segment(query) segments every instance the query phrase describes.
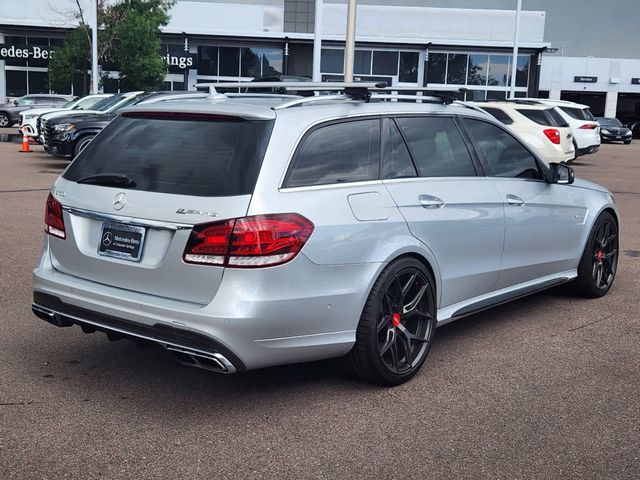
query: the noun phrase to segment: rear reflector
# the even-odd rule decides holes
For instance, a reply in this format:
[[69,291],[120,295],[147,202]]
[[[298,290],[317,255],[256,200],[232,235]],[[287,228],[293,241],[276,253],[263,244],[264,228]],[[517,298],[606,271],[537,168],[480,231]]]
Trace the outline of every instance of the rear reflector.
[[598,124],[584,124],[578,128],[581,129],[585,129],[592,130],[597,128],[598,126]]
[[66,234],[63,216],[62,204],[55,199],[51,193],[49,193],[46,203],[45,216],[45,233],[62,239],[66,239]]
[[183,255],[183,260],[188,263],[226,266],[240,268],[252,268],[278,265],[290,261],[297,255],[313,232],[314,226],[309,220],[298,214],[290,213],[252,216],[194,226]]
[[553,144],[560,144],[560,132],[556,129],[545,129],[543,132],[547,137]]

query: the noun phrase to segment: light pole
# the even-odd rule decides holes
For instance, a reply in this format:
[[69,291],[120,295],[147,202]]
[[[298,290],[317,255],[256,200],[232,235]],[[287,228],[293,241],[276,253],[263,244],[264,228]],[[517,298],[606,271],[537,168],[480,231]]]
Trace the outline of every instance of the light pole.
[[522,3],[522,0],[517,0],[517,4],[515,24],[514,39],[513,53],[511,73],[510,92],[509,98],[515,98],[516,78],[519,41],[520,19]]
[[320,70],[321,64],[321,48],[322,34],[321,30],[322,22],[322,18],[323,0],[316,0],[315,3],[314,36],[313,51],[313,74],[312,78],[314,82],[321,82],[321,74]]
[[94,12],[94,22],[92,26],[92,93],[97,95],[99,86],[98,77],[98,44],[97,46],[98,38],[98,0],[95,0]]
[[347,0],[347,15],[346,38],[344,64],[344,82],[353,82],[355,46],[356,15],[357,5],[357,0]]

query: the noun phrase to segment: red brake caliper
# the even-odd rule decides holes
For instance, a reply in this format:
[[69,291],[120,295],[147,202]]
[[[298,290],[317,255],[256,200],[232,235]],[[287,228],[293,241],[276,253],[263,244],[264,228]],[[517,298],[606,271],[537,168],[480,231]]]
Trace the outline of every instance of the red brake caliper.
[[401,321],[401,317],[399,313],[394,313],[392,316],[392,325],[395,329],[396,328],[400,325]]
[[602,259],[604,256],[603,251],[600,249],[599,249],[596,256],[598,261],[602,261]]

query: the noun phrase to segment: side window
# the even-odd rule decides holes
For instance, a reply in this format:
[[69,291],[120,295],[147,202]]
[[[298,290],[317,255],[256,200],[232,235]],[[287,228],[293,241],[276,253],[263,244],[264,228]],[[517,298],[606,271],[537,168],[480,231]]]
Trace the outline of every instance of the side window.
[[385,132],[383,148],[383,178],[385,179],[418,177],[406,145],[393,119],[385,118],[383,121],[383,131]]
[[464,118],[463,122],[470,132],[476,145],[485,157],[489,176],[534,179],[540,179],[541,177],[535,158],[522,144],[509,134],[500,128],[487,122]]
[[18,98],[17,104],[18,106],[22,106],[31,105],[35,103],[34,97],[23,97],[19,99]]
[[380,119],[375,119],[362,120],[345,122],[320,127],[312,131],[302,142],[298,148],[284,182],[284,187],[297,187],[374,180],[379,178],[380,151]]
[[408,143],[420,177],[476,176],[476,172],[472,159],[461,134],[452,118],[424,117],[405,117],[397,119],[398,124],[402,130]]
[[488,107],[482,107],[485,111],[502,123],[506,125],[509,125],[513,124],[513,120],[507,113],[502,110],[498,108]]

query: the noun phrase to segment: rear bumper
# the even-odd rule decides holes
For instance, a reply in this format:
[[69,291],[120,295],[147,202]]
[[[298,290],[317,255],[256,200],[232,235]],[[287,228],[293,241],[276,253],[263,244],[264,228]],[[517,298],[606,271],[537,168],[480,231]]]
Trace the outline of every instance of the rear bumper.
[[226,358],[236,371],[337,357],[348,353],[355,341],[355,331],[370,287],[383,265],[374,263],[353,265],[319,266],[312,263],[302,254],[284,266],[255,270],[228,268],[213,300],[207,305],[178,301],[103,285],[62,273],[53,268],[45,241],[45,249],[33,276],[34,312],[50,323],[89,325],[100,330],[153,341],[172,351],[176,349],[209,355],[219,354]]
[[598,145],[593,145],[586,147],[577,149],[577,156],[582,156],[584,155],[596,153],[600,148],[600,144],[596,144]]
[[58,297],[40,292],[34,292],[32,310],[35,315],[53,325],[63,327],[78,325],[88,332],[95,330],[103,331],[109,334],[155,342],[170,351],[180,354],[184,358],[191,359],[192,365],[230,374],[245,370],[244,363],[231,352],[210,338],[177,327],[165,328],[159,324],[147,326],[122,319],[73,306],[62,301]]

